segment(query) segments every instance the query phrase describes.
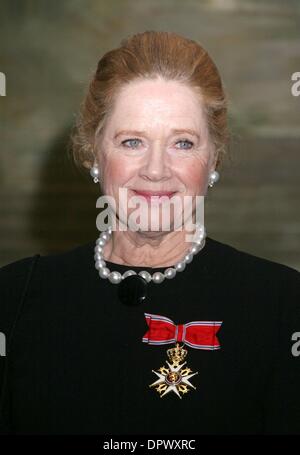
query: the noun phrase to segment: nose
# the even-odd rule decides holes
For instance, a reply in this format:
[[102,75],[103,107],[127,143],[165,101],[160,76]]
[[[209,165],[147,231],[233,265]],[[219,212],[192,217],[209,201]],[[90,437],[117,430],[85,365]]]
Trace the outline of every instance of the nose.
[[142,166],[140,171],[140,175],[145,179],[156,181],[168,179],[171,175],[170,163],[166,153],[164,149],[160,144],[156,143],[151,146],[147,152],[145,156],[145,160]]

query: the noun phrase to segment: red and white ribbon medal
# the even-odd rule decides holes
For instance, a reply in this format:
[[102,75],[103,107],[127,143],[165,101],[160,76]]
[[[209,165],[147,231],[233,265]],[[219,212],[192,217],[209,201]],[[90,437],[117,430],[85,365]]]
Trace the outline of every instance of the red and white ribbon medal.
[[[196,388],[189,380],[194,376],[198,374],[198,372],[193,373],[184,360],[188,354],[187,350],[183,348],[184,344],[196,349],[215,350],[221,347],[216,335],[221,326],[222,321],[195,321],[184,324],[177,325],[169,318],[162,316],[153,314],[145,313],[148,330],[145,334],[142,341],[154,345],[159,345],[175,343],[175,347],[167,350],[169,361],[166,361],[167,366],[160,367],[158,371],[152,370],[158,377],[156,381],[149,385],[150,388],[155,387],[161,398],[172,391],[180,398],[189,391]],[[179,342],[184,342],[181,347]]]

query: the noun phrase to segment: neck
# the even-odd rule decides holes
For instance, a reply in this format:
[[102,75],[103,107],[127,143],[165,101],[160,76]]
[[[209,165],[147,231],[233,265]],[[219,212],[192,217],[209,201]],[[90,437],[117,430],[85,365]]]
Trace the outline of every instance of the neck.
[[184,230],[180,231],[164,232],[136,232],[129,230],[125,231],[113,231],[111,238],[104,248],[103,256],[104,260],[115,263],[132,266],[159,267],[167,267],[172,265],[179,261],[186,254],[192,243],[186,241],[186,235],[191,235],[191,233]]

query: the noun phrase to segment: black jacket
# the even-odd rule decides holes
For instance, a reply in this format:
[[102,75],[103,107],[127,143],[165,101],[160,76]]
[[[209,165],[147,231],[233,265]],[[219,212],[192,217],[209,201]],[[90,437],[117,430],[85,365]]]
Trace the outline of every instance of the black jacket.
[[[300,273],[289,267],[254,256],[207,237],[206,244],[184,271],[160,284],[149,283],[147,299],[140,306],[128,307],[118,300],[118,286],[100,278],[94,264],[94,241],[59,254],[27,257],[0,268],[0,331],[6,335],[6,356],[0,357],[0,384],[1,390],[0,427],[2,433],[23,434],[277,434],[300,434],[300,348],[296,345],[300,337]],[[198,374],[190,380],[196,386],[180,399],[173,392],[161,398],[155,389],[148,386],[158,378],[152,371],[166,365],[166,352],[172,345],[152,345],[142,342],[147,326],[144,313],[162,315],[179,324],[195,321],[223,321],[217,336],[222,347],[218,351],[188,348],[187,365]],[[130,268],[138,272],[146,268],[107,263],[110,269],[124,271]]]

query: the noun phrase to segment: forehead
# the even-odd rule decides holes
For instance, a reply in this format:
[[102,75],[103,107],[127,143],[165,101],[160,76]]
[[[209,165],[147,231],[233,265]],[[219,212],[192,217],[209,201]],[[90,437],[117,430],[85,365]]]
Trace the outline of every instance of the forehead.
[[205,123],[203,103],[199,94],[190,87],[177,81],[167,81],[160,78],[153,80],[144,80],[134,81],[124,86],[116,97],[113,109],[107,127],[111,130],[119,127],[139,129],[146,128],[156,128],[170,126],[170,128],[196,128],[201,129]]

